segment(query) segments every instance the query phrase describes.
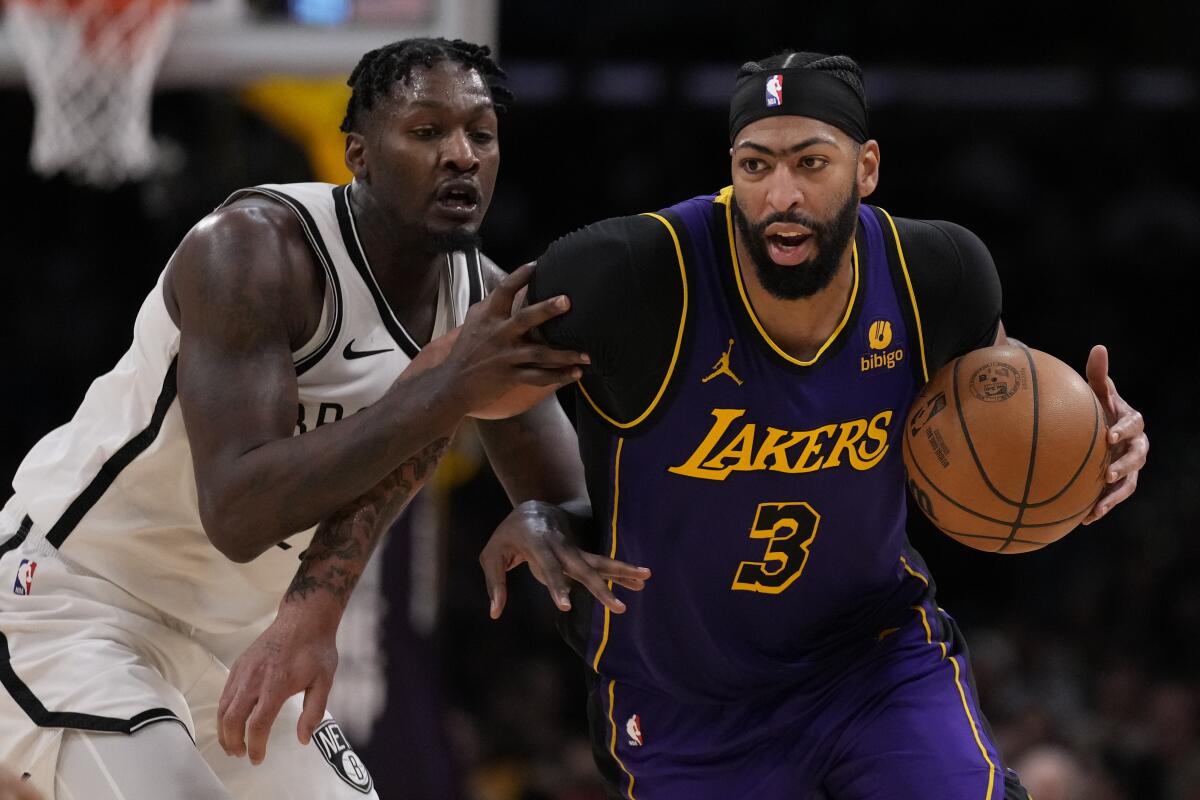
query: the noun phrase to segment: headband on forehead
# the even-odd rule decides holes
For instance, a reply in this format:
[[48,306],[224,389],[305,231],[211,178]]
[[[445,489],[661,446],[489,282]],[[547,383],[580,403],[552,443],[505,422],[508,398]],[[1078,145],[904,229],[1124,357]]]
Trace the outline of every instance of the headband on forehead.
[[730,142],[745,125],[766,117],[786,115],[810,117],[827,123],[839,128],[860,144],[867,140],[867,111],[863,102],[850,86],[835,76],[818,70],[798,68],[765,70],[743,77],[736,85],[730,105]]

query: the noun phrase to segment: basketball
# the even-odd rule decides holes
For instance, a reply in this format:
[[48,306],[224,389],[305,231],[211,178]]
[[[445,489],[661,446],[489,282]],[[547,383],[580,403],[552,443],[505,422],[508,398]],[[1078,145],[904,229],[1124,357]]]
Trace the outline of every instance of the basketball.
[[904,430],[903,455],[910,489],[924,513],[940,530],[961,543],[986,552],[1019,553],[1036,550],[1063,537],[1077,526],[1101,494],[1109,461],[1105,414],[1089,384],[1067,364],[1044,352],[1006,344],[973,351],[945,365],[920,392],[908,416]]

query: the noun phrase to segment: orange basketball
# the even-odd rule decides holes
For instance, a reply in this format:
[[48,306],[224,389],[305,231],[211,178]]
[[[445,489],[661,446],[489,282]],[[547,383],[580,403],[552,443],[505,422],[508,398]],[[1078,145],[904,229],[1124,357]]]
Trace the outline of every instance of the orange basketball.
[[1018,553],[1036,550],[1062,537],[1075,528],[1100,496],[1109,462],[1105,415],[1092,389],[1076,371],[1049,354],[1007,344],[973,351],[945,365],[920,392],[905,422],[903,452],[909,487],[923,511],[940,530],[963,544],[989,552]]

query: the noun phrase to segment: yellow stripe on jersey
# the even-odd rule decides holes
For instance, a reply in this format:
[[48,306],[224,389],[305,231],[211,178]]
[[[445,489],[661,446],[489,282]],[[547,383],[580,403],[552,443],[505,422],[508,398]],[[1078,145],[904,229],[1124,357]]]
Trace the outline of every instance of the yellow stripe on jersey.
[[[990,758],[980,736],[977,724],[969,706],[962,680],[961,670],[956,656],[949,659],[953,667],[954,673],[954,682],[975,741],[980,752],[989,769],[988,787],[982,800],[991,800],[997,772],[997,768]],[[927,643],[933,645],[932,632],[925,609],[921,606],[911,606],[919,615],[926,634]],[[937,641],[943,661],[947,660],[948,651],[945,642]],[[918,577],[925,578],[910,568],[905,561],[905,569]]]
[[905,556],[901,555],[900,560],[903,567],[909,574],[915,577],[925,584],[927,588],[930,584],[929,580],[925,576],[911,568]]
[[629,800],[636,800],[633,791],[635,781],[633,775],[625,766],[616,753],[616,746],[617,730],[614,718],[615,697],[614,693],[615,685],[615,680],[610,680],[608,688],[609,705],[608,716],[612,732],[609,746],[610,752],[618,765],[629,778],[627,793]]
[[[617,549],[617,535],[620,465],[624,439],[619,437],[614,460],[614,472],[611,530],[611,543],[609,557],[615,560]],[[609,636],[611,619],[611,610],[605,605],[602,638],[594,657],[592,665],[594,670],[598,672],[601,657],[606,647]],[[610,592],[614,586],[613,581],[609,580],[607,584]]]
[[904,275],[915,320],[923,375],[927,383],[929,379],[929,374],[924,343],[922,323],[916,298],[900,238],[893,219],[887,211],[881,208],[879,209],[888,220],[894,237],[901,267]]
[[732,218],[732,187],[727,187],[719,193],[716,202],[726,205],[727,235],[736,282],[741,298],[752,322],[764,340],[775,352],[788,361],[799,366],[810,366],[818,361],[822,355],[837,338],[851,317],[860,283],[859,258],[856,241],[853,245],[852,254],[854,279],[850,297],[841,321],[811,359],[805,360],[795,358],[782,349],[773,341],[760,322],[754,311],[746,291],[736,250]]
[[961,680],[961,672],[957,659],[953,657],[949,659],[954,668],[954,677],[956,686],[978,748],[989,768],[989,777],[987,789],[983,800],[991,800],[997,769],[995,765],[991,760],[981,739],[976,722],[970,710]]
[[578,383],[580,392],[596,413],[608,423],[618,428],[627,429],[633,428],[645,420],[657,406],[666,391],[678,360],[681,349],[688,309],[688,285],[684,259],[678,237],[674,228],[668,220],[656,213],[647,213],[642,215],[656,219],[666,227],[673,241],[681,276],[682,296],[682,309],[673,353],[666,373],[655,396],[647,408],[633,420],[625,422],[618,421],[603,411],[586,390],[582,381]]
[[[932,634],[926,611],[922,606],[912,606],[913,610],[917,611],[921,618],[922,624],[926,633],[927,643],[932,644]],[[941,657],[944,662],[948,654],[947,648],[945,642],[939,641],[938,644],[941,650]]]

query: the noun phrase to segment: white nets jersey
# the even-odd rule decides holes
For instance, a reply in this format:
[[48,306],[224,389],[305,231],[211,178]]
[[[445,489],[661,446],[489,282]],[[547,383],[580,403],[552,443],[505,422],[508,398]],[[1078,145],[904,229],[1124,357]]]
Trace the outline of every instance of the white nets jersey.
[[[31,518],[30,541],[42,538],[69,562],[108,580],[139,599],[199,630],[223,633],[270,620],[313,533],[301,531],[248,564],[230,562],[211,545],[201,525],[190,449],[176,393],[175,374],[180,335],[164,304],[162,276],[137,315],[133,344],[112,371],[93,382],[72,421],[44,437],[26,456],[14,478],[15,502]],[[294,212],[325,275],[325,304],[319,331],[294,357],[299,387],[297,435],[345,417],[377,401],[420,350],[385,301],[359,241],[348,197],[354,187],[308,183],[261,186],[236,192],[226,203],[254,194],[273,198]],[[469,305],[484,296],[479,254],[475,251],[448,255],[439,292],[434,336],[460,324]]]

